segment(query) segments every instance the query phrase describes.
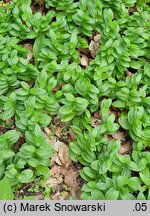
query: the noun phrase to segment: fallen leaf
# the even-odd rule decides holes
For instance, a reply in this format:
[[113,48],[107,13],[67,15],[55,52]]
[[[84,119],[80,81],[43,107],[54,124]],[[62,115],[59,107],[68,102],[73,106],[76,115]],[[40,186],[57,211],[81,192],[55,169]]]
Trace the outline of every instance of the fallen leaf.
[[95,112],[94,115],[95,118],[100,119],[100,113],[99,112]]
[[54,87],[53,90],[51,91],[56,92],[62,88],[65,83],[61,83],[61,84],[56,85],[55,89]]
[[51,167],[51,172],[50,170],[51,176],[56,177],[60,175],[61,173],[61,166],[55,165]]
[[129,153],[131,149],[130,146],[130,142],[124,142],[121,146],[119,150],[120,155],[121,154],[125,154]]
[[102,35],[99,34],[95,35],[93,41],[92,39],[89,45],[89,49],[92,57],[95,57],[96,56],[96,52],[100,47],[100,42],[101,36]]
[[51,196],[52,200],[62,200],[62,198],[60,192],[57,192],[57,193]]
[[62,165],[62,163],[59,158],[57,152],[56,152],[52,155],[51,162],[51,168],[56,162],[58,165]]
[[101,34],[98,34],[94,36],[94,41],[99,43],[101,38]]
[[49,186],[55,188],[55,187],[63,182],[63,179],[61,175],[56,178],[52,177],[50,177],[46,182],[46,186]]
[[126,136],[124,132],[120,132],[120,131],[116,133],[111,136],[117,140],[125,141],[125,136]]
[[72,169],[68,170],[68,171],[65,176],[64,181],[65,183],[69,188],[75,192],[76,191],[79,189],[79,186],[77,178],[79,176],[79,172],[77,170]]
[[69,198],[71,195],[69,192],[65,191],[64,191],[62,196],[63,198],[63,200],[69,200]]
[[69,192],[65,191],[61,192],[62,193],[58,192],[55,194],[51,196],[52,200],[69,200],[70,194]]
[[128,70],[126,74],[128,75],[126,76],[132,77],[133,74],[129,71]]
[[131,7],[128,9],[129,13],[134,13],[136,10],[137,12],[136,7]]
[[76,200],[80,200],[80,198],[82,192],[80,188],[77,192],[75,192],[74,196],[78,199]]
[[32,44],[28,43],[24,44],[23,43],[23,47],[27,49],[28,49],[29,52],[27,56],[27,60],[30,61],[33,57],[33,48]]
[[69,154],[69,150],[68,146],[63,143],[61,143],[61,145],[59,147],[58,151],[58,155],[60,160],[64,165],[65,167],[69,167],[70,163],[71,165],[71,160]]
[[91,121],[90,125],[94,128],[98,126],[99,124],[100,126],[101,120],[100,119],[93,117],[91,117]]
[[55,162],[59,165],[62,165],[62,163],[57,155]]
[[39,200],[44,200],[44,196],[41,194],[40,194],[36,196],[36,199]]
[[51,169],[51,176],[54,177],[58,177],[60,174],[65,175],[66,175],[67,169],[66,168],[62,166],[54,165]]
[[86,67],[87,66],[88,66],[89,61],[88,57],[82,54],[81,53],[81,57],[80,61],[81,65]]
[[50,136],[49,138],[46,134],[45,132],[45,134],[46,140],[51,143],[54,147],[55,151],[57,151],[58,153],[60,145],[63,145],[64,143],[58,140],[59,139],[55,136]]
[[69,128],[70,141],[70,142],[75,139],[76,139],[77,135],[73,132],[71,128]]
[[51,132],[51,131],[48,127],[44,127],[44,133],[48,136],[50,136]]

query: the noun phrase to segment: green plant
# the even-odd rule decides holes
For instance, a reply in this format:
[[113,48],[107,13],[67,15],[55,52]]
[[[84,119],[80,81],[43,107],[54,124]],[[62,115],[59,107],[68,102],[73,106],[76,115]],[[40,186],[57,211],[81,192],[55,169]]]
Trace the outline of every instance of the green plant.
[[[86,182],[82,189],[81,199],[108,199],[112,200],[125,199],[150,199],[149,143],[150,137],[150,84],[150,67],[149,40],[150,24],[149,19],[150,15],[149,0],[119,0],[115,1],[107,0],[81,0],[77,1],[69,0],[62,1],[54,0],[46,0],[38,3],[40,8],[35,10],[35,6],[31,0],[14,0],[8,5],[0,6],[0,132],[0,187],[6,184],[10,193],[8,199],[14,199],[13,193],[20,189],[23,185],[40,181],[37,185],[43,188],[45,199],[50,199],[51,188],[45,186],[45,182],[50,175],[51,157],[55,151],[53,147],[46,137],[43,129],[51,124],[51,129],[55,128],[49,136],[53,136],[58,127],[54,120],[61,118],[60,126],[68,125],[66,129],[68,133],[72,130],[75,135],[67,140],[71,141],[69,145],[70,157],[75,162],[83,165],[80,175]],[[95,38],[98,34],[99,38],[95,46]],[[83,64],[82,60],[86,60],[86,65]],[[94,44],[92,53],[90,48]],[[94,122],[98,119],[98,124]]]
[[64,93],[65,97],[65,98],[60,101],[64,104],[60,109],[59,112],[61,115],[61,120],[64,121],[69,121],[73,119],[76,115],[80,115],[85,111],[87,106],[88,106],[88,100],[84,99],[85,98],[77,97],[75,98],[72,94],[68,93]]
[[11,185],[8,179],[6,177],[4,178],[0,181],[0,189],[1,191],[0,200],[13,200],[14,198],[13,191],[11,187]]

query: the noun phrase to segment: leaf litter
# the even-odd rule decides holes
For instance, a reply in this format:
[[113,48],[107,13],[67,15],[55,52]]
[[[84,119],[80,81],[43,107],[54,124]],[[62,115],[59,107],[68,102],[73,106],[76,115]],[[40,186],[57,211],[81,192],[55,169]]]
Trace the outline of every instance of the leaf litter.
[[[44,130],[46,137],[46,138],[54,147],[56,152],[53,155],[51,159],[50,173],[50,177],[49,178],[46,182],[46,186],[53,188],[53,194],[51,195],[51,199],[56,200],[69,199],[70,196],[75,196],[73,197],[79,196],[79,195],[81,191],[80,183],[79,170],[75,164],[71,161],[69,154],[69,147],[63,142],[59,140],[57,136],[48,136],[52,133],[49,128],[45,127]],[[66,185],[69,191],[65,191],[64,185]],[[73,132],[70,130],[72,133],[71,137],[72,135],[73,137]]]

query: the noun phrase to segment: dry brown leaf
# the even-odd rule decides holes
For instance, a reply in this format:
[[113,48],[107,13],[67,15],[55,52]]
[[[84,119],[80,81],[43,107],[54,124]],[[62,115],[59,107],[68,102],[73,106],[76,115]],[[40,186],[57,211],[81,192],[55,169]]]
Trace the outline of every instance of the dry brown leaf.
[[62,200],[62,197],[60,193],[61,192],[57,192],[57,193],[51,196],[52,200]]
[[45,133],[46,139],[47,141],[51,143],[54,147],[55,151],[58,152],[59,150],[60,145],[65,144],[63,142],[59,141],[57,137],[55,136],[48,137]]
[[58,165],[62,165],[61,166],[63,165],[58,156],[58,154],[55,161]]
[[61,143],[61,145],[59,147],[58,151],[58,155],[60,160],[64,165],[65,167],[69,167],[70,163],[71,165],[71,160],[69,154],[69,150],[68,146],[63,143]]
[[36,200],[44,200],[44,195],[40,194],[36,196]]
[[33,53],[29,52],[29,54],[27,56],[27,60],[30,61],[33,57]]
[[95,112],[94,115],[95,118],[100,119],[101,115],[100,117],[100,112]]
[[[77,190],[79,191],[76,191],[74,195],[77,199],[78,200],[80,200],[81,193],[82,193],[81,189]],[[72,195],[73,195],[73,194],[72,193]]]
[[66,175],[67,170],[66,169],[66,168],[62,166],[54,165],[51,169],[51,175],[52,177],[56,177],[60,175],[60,174],[65,175]]
[[89,47],[90,52],[92,57],[94,58],[96,55],[96,51],[97,51],[96,47],[96,43],[92,40],[91,41]]
[[59,158],[57,152],[56,152],[52,155],[51,162],[51,168],[56,162],[58,165],[62,165],[62,163]]
[[33,57],[33,49],[32,44],[28,43],[24,44],[23,43],[23,47],[27,49],[28,49],[29,52],[27,56],[27,60],[30,61]]
[[40,5],[45,3],[45,1],[43,0],[35,0],[36,3],[40,4]]
[[81,57],[80,62],[82,66],[88,66],[89,61],[88,57],[83,54],[81,54]]
[[101,38],[101,34],[98,34],[94,36],[94,41],[99,43]]
[[64,181],[67,186],[72,190],[74,191],[74,192],[78,190],[79,188],[77,177],[79,176],[79,172],[73,169],[72,169],[68,170],[68,171],[65,176]]
[[128,9],[129,13],[134,13],[136,10],[137,12],[136,7],[131,7]]
[[72,139],[70,141],[74,140],[75,138],[76,140],[76,135],[72,130],[70,127],[69,130],[70,139]]
[[51,168],[55,163],[57,155],[56,151],[52,156],[51,159]]
[[46,182],[46,186],[54,187],[55,189],[55,187],[63,182],[63,179],[61,175],[56,178],[52,177],[50,177]]
[[111,136],[117,140],[125,141],[125,136],[126,136],[124,132],[120,132],[120,131],[116,133]]
[[52,144],[53,145],[54,145],[56,138],[57,137],[53,136],[49,137],[49,136],[51,132],[46,126],[43,131],[44,131],[46,140]]
[[98,126],[99,125],[100,125],[101,120],[93,117],[91,117],[91,121],[90,125],[94,128]]
[[62,88],[65,83],[60,84],[56,85],[53,89],[53,92],[56,92]]
[[96,34],[98,35],[94,36],[94,40],[91,40],[89,47],[90,52],[92,57],[95,57],[96,56],[96,52],[99,48],[100,47],[100,43],[101,35],[100,34]]
[[60,175],[61,173],[61,167],[57,165],[55,165],[51,167],[51,171],[49,172],[51,172],[51,176],[56,177]]
[[124,142],[121,146],[119,152],[121,154],[126,154],[130,152],[130,142]]
[[54,144],[53,142],[55,150],[58,152],[61,145],[65,144],[64,143],[58,140],[56,140]]
[[71,195],[69,192],[65,191],[64,190],[63,194],[62,198],[63,196],[63,200],[69,200],[69,198]]
[[44,129],[43,129],[45,134],[48,136],[50,136],[51,132],[51,131],[48,127],[44,127]]
[[132,77],[133,74],[129,71],[127,71],[127,76]]
[[60,192],[58,192],[55,194],[51,196],[52,200],[68,200],[70,196],[70,193],[66,191],[63,191],[60,195]]

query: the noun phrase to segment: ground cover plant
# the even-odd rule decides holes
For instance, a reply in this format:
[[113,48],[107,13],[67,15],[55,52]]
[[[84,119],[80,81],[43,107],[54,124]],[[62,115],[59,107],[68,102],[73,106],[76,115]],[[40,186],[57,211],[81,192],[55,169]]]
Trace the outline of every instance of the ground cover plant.
[[0,199],[51,199],[58,200],[62,199],[101,200],[132,200],[137,199],[150,200],[150,0],[119,0],[115,1],[107,0],[29,0],[0,1],[0,192]]

